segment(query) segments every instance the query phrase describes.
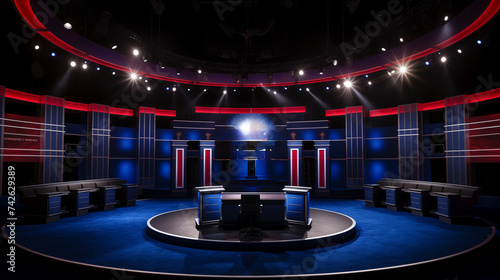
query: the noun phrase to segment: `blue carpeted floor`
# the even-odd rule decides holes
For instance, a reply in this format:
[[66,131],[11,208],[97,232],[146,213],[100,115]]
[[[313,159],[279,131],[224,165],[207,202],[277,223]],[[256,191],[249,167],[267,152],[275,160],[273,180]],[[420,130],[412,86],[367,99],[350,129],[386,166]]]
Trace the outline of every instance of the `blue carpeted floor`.
[[45,225],[27,225],[16,227],[16,242],[21,245],[37,252],[73,261],[126,269],[189,274],[234,275],[290,275],[306,273],[310,274],[352,271],[394,266],[424,261],[447,256],[472,248],[487,239],[491,231],[490,227],[467,225],[451,225],[440,222],[437,218],[418,217],[404,212],[394,212],[386,209],[366,207],[363,201],[353,200],[311,199],[311,207],[335,211],[345,214],[355,219],[357,224],[357,235],[353,240],[337,246],[300,251],[266,252],[235,252],[202,250],[175,246],[156,241],[146,235],[146,223],[149,218],[157,214],[177,209],[196,207],[196,203],[191,199],[175,199],[157,200],[139,200],[136,207],[120,208],[105,212],[95,212],[85,216],[65,218],[57,222]]

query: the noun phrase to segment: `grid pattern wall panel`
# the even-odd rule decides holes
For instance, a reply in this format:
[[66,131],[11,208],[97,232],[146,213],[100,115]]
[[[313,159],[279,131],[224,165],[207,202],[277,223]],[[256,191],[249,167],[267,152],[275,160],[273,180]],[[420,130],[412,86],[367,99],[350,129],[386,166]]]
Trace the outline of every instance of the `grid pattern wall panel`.
[[64,135],[65,131],[64,127],[64,99],[50,96],[43,96],[43,109],[45,128],[43,131],[44,136],[43,157],[43,183],[63,182],[63,171],[64,149]]
[[399,168],[399,176],[402,179],[417,180],[423,180],[423,170],[421,164],[422,151],[421,114],[419,111],[419,104],[409,104],[407,105],[402,105],[398,106],[398,146]]
[[447,181],[448,183],[461,184],[467,184],[468,167],[468,133],[466,128],[467,118],[467,112],[466,110],[467,96],[462,95],[445,99],[445,124],[446,146],[446,159]]
[[92,179],[109,178],[109,156],[110,134],[110,107],[106,105],[91,104],[89,105],[88,120],[87,124],[88,126],[88,147],[87,151],[89,156],[87,162],[87,178]]
[[155,186],[155,143],[156,121],[155,108],[139,107],[138,141],[139,151],[138,150],[139,160],[139,177],[138,175],[139,186],[151,187]]
[[364,121],[363,106],[358,106],[356,107],[350,107],[346,108],[346,149],[346,169],[347,187],[359,187],[363,186],[363,155]]

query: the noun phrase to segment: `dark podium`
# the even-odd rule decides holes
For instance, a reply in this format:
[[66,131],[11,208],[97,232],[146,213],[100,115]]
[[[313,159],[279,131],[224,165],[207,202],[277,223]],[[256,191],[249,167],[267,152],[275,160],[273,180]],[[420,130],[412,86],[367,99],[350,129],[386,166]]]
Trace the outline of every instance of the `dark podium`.
[[212,225],[217,224],[225,228],[234,228],[243,226],[248,222],[245,216],[241,214],[242,195],[258,195],[260,199],[261,209],[260,214],[256,218],[257,224],[253,225],[260,227],[283,227],[289,224],[302,225],[310,228],[312,220],[309,216],[309,194],[310,188],[298,186],[287,186],[280,192],[226,192],[223,186],[205,186],[196,188],[198,195],[198,217],[196,220],[196,226]]
[[284,192],[275,192],[261,193],[253,192],[231,193],[223,192],[221,195],[221,221],[220,225],[223,227],[230,227],[234,228],[247,223],[244,216],[240,215],[240,206],[242,202],[242,195],[260,195],[261,212],[258,218],[258,227],[279,227],[285,225],[286,215],[285,207],[286,195]]

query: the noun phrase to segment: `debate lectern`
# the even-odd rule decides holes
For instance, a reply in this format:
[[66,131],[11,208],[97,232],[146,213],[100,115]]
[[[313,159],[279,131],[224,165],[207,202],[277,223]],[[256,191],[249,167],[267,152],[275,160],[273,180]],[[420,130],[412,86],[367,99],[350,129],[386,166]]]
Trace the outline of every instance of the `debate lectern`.
[[216,186],[210,186],[196,187],[195,189],[198,194],[198,218],[195,219],[196,227],[205,225],[218,224],[221,216],[221,193],[225,190],[223,186],[220,185]]

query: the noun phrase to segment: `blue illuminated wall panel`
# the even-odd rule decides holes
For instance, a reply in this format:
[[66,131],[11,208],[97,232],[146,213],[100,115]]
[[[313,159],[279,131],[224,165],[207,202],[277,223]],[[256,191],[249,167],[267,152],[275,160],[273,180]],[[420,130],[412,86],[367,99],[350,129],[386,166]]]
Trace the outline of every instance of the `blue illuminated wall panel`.
[[365,159],[365,184],[374,184],[382,178],[399,178],[398,174],[399,172],[399,162],[397,158],[395,159]]
[[128,184],[133,184],[138,182],[137,172],[137,168],[138,168],[136,159],[120,159],[114,158],[109,160],[109,164],[110,168],[109,175],[110,178],[119,178],[122,180],[126,180]]
[[445,99],[445,113],[446,155],[447,181],[448,183],[461,184],[467,184],[469,168],[468,156],[468,152],[469,147],[468,142],[468,133],[466,129],[467,117],[467,110],[466,106],[467,100],[467,96],[463,95]]
[[399,175],[401,179],[418,180],[423,180],[423,162],[421,162],[422,156],[422,121],[421,114],[419,110],[420,104],[409,104],[407,105],[402,105],[398,106],[398,132],[399,144],[398,148],[399,160]]
[[170,188],[171,186],[171,161],[169,160],[161,160],[157,159],[156,161],[155,168],[155,187],[158,188]]
[[110,107],[106,105],[90,104],[89,107],[87,127],[88,126],[87,132],[88,144],[87,150],[88,152],[87,165],[87,179],[109,178],[109,156],[110,134]]
[[155,187],[155,147],[156,123],[155,108],[139,107],[137,111],[138,117],[138,163],[139,161],[138,170],[138,180],[139,186],[146,187]]
[[398,137],[393,137],[391,138],[371,138],[365,139],[365,143],[364,147],[365,153],[365,159],[376,158],[387,158],[398,159],[398,150],[394,147],[398,147]]
[[119,157],[124,158],[137,158],[138,152],[137,146],[138,140],[135,138],[110,137],[110,157],[113,158]]
[[64,99],[50,96],[44,96],[42,97],[44,105],[42,105],[45,125],[44,134],[44,142],[43,175],[43,183],[61,182],[63,178],[64,142]]
[[345,159],[343,160],[331,160],[330,163],[330,171],[331,169],[330,178],[331,176],[330,182],[331,188],[346,188],[347,184],[346,175],[345,177],[346,171],[346,161]]

